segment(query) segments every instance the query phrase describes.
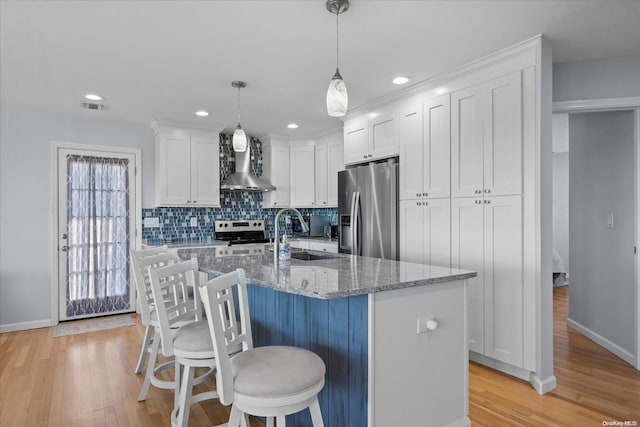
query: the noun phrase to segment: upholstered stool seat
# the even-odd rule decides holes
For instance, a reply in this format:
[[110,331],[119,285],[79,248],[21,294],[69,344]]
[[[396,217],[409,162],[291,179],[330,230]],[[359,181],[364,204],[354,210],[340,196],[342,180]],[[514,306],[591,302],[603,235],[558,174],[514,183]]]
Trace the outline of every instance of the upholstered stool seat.
[[234,392],[250,397],[257,397],[272,398],[289,395],[312,388],[324,380],[326,368],[321,358],[312,352],[298,347],[276,346],[254,348],[240,353],[230,359],[231,368],[234,378]]
[[206,321],[199,321],[184,325],[177,329],[173,335],[173,352],[176,357],[194,357],[196,354],[198,359],[213,359],[214,355],[213,343],[212,343],[208,325]]

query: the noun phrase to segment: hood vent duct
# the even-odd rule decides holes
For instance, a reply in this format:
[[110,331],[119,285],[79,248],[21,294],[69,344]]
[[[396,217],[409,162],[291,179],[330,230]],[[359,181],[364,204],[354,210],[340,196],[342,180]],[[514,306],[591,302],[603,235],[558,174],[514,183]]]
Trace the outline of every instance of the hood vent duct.
[[249,143],[245,152],[235,152],[235,172],[231,174],[221,182],[220,189],[224,191],[262,191],[266,192],[276,190],[276,188],[268,182],[254,175],[250,172],[251,154],[251,143]]

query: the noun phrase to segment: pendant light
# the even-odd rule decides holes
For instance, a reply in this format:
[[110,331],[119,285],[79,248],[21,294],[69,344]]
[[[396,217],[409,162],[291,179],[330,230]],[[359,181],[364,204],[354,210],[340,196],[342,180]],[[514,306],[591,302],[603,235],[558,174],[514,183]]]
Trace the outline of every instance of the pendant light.
[[242,81],[233,81],[232,84],[233,87],[238,89],[238,99],[237,103],[238,107],[238,121],[237,126],[234,132],[232,140],[233,148],[235,152],[246,152],[248,143],[246,134],[242,128],[240,122],[240,89],[246,87],[246,83]]
[[327,92],[327,99],[326,97],[328,115],[332,117],[341,117],[345,115],[348,107],[348,95],[346,86],[339,71],[339,43],[338,20],[339,14],[346,12],[349,7],[349,0],[327,0],[326,7],[329,12],[336,15],[336,71],[331,80]]

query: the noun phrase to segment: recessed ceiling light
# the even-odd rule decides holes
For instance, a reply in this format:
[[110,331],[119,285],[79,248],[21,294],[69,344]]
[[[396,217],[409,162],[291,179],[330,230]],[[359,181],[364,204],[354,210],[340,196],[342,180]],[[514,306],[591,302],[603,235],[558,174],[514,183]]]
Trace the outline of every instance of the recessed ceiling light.
[[88,100],[95,101],[99,101],[103,99],[100,95],[94,94],[86,94],[84,97]]
[[287,125],[288,128],[293,129],[297,129],[298,127],[299,126],[295,123],[291,123]]
[[399,85],[406,84],[408,81],[409,83],[409,78],[405,76],[401,76],[394,78],[392,82],[394,83],[393,84]]
[[200,117],[205,117],[209,116],[209,113],[207,111],[202,110],[195,112],[195,114]]

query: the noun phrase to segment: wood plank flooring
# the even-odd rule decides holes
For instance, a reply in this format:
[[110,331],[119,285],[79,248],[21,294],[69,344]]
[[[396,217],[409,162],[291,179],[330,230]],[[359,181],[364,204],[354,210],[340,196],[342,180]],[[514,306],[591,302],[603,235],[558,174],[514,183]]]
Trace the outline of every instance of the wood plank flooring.
[[[143,376],[133,374],[144,330],[137,316],[133,316],[136,326],[54,338],[52,328],[0,334],[0,427],[43,426],[170,426],[169,415],[173,405],[172,391],[152,388],[145,402],[136,402]],[[559,387],[544,396],[538,395],[528,383],[474,363],[470,364],[470,417],[474,426],[602,426],[604,421],[640,421],[640,373],[620,359],[569,328],[566,323],[567,309],[567,288],[555,288],[554,293],[554,318],[555,372]],[[222,424],[228,419],[228,409],[215,401],[192,405],[190,425],[194,427]],[[252,419],[252,427],[263,425],[258,420]],[[198,389],[215,386],[212,382],[207,382]],[[424,426],[430,425],[426,415]]]

